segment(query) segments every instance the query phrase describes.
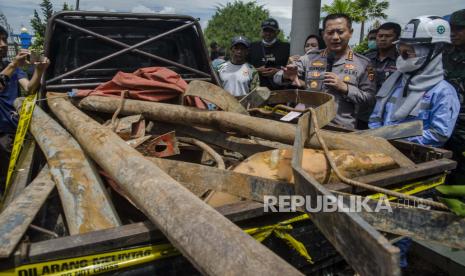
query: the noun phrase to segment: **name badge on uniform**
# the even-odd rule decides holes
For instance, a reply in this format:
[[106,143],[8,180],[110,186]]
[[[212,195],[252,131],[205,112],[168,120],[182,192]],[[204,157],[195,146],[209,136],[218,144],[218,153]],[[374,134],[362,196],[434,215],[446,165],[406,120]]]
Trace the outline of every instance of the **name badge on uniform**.
[[321,73],[318,71],[313,71],[311,74],[312,77],[317,78],[321,76]]
[[346,69],[351,70],[355,69],[355,66],[352,64],[345,64],[344,67]]
[[321,61],[317,60],[317,61],[312,62],[312,66],[319,67],[323,67],[324,65],[325,64]]

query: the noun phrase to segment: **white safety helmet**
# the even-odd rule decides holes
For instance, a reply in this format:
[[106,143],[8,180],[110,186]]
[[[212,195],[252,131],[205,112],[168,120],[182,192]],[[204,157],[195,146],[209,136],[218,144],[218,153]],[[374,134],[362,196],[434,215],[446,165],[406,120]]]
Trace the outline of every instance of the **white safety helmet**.
[[438,16],[421,16],[414,19],[410,20],[408,24],[403,28],[401,35],[399,39],[396,43],[417,44],[422,44],[451,43],[450,35],[451,35],[450,27],[449,23],[445,20]]

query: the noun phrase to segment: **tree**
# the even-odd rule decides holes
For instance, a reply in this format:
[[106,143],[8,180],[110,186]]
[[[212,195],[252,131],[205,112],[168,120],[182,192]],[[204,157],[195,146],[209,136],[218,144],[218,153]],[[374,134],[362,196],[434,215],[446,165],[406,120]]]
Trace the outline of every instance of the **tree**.
[[[52,17],[53,13],[54,13],[53,6],[50,0],[43,0],[39,5],[41,9],[42,15],[41,17],[35,8],[33,17],[30,22],[31,26],[34,31],[34,41],[30,49],[39,52],[43,51],[45,33],[48,20]],[[63,10],[68,10],[73,9],[65,2],[63,5]]]
[[377,19],[379,18],[386,19],[387,15],[383,12],[389,8],[389,1],[383,1],[379,2],[376,0],[355,0],[354,2],[358,9],[360,14],[357,21],[361,23],[360,44],[363,40],[364,36],[365,22],[370,19]]
[[322,8],[322,11],[327,13],[328,14],[336,14],[334,13],[344,14],[348,15],[353,21],[358,22],[360,14],[360,12],[359,8],[355,3],[354,1],[348,0],[335,0],[329,5],[325,4]]
[[[208,44],[213,41],[217,42],[219,46],[227,50],[229,49],[232,37],[240,35],[247,37],[251,41],[260,40],[261,22],[270,17],[269,12],[263,5],[259,5],[255,2],[251,2],[245,3],[241,1],[236,1],[232,3],[230,2],[225,5],[220,5],[216,7],[216,11],[212,18],[208,21],[208,25],[205,30],[205,34]],[[278,37],[282,40],[284,40],[284,36],[281,31]]]

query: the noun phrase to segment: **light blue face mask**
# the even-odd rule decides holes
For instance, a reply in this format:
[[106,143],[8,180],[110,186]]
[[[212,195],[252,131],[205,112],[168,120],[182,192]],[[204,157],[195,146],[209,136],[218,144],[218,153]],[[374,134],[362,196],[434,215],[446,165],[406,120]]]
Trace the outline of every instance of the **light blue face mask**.
[[376,50],[377,48],[376,40],[369,40],[368,43],[368,48],[371,50]]

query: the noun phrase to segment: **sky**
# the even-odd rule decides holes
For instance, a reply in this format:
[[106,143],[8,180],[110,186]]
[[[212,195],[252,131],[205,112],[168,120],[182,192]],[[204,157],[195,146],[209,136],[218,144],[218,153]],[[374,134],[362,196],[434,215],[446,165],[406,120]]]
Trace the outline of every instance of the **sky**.
[[[190,15],[196,18],[200,18],[201,27],[206,27],[208,21],[214,13],[217,6],[232,1],[228,0],[115,0],[80,0],[80,10],[97,11],[107,11],[163,13],[172,14],[172,13]],[[404,26],[411,18],[422,15],[438,15],[442,16],[450,13],[456,10],[465,8],[464,0],[442,0],[438,1],[428,0],[389,0],[390,6],[386,13],[389,17],[384,21],[394,21]],[[33,15],[34,9],[40,10],[39,4],[42,0],[0,0],[0,11],[4,14],[15,33],[19,33],[20,28],[23,26],[31,30],[29,22]],[[291,27],[292,9],[292,0],[256,0],[258,4],[262,5],[270,11],[272,17],[278,20],[285,34],[289,35]],[[56,10],[61,9],[65,1],[75,7],[76,0],[51,0]],[[358,41],[360,26],[356,23],[354,26],[354,34],[352,42]],[[321,0],[322,5],[331,3],[333,0]],[[254,2],[250,0],[242,0],[245,2]],[[367,28],[372,24],[369,21]]]

